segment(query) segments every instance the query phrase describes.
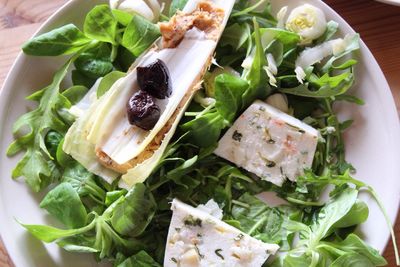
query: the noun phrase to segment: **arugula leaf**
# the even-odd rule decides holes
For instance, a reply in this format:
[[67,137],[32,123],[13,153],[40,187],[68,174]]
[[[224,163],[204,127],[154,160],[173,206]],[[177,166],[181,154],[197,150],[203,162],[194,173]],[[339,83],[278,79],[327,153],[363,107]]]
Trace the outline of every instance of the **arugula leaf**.
[[[23,150],[27,151],[24,156],[13,170],[12,175],[14,179],[23,175],[26,181],[33,191],[37,192],[49,185],[55,178],[53,174],[54,168],[53,158],[46,147],[44,137],[49,129],[62,133],[66,132],[69,126],[59,116],[58,111],[61,107],[68,109],[71,105],[67,98],[60,94],[60,85],[67,73],[68,69],[74,59],[70,59],[55,75],[52,84],[42,90],[43,95],[40,100],[38,108],[21,116],[14,124],[12,133],[16,136],[16,140],[8,147],[7,155],[12,156]],[[22,132],[28,127],[28,133]]]
[[130,51],[133,55],[137,57],[142,54],[145,50],[153,44],[156,39],[160,37],[160,32],[158,26],[152,23],[139,15],[135,15],[132,20],[127,27],[124,33],[122,40],[122,45]]
[[254,196],[246,193],[238,199],[236,203],[244,203],[247,207],[236,204],[233,205],[232,212],[232,217],[240,223],[240,228],[248,234],[267,243],[281,244],[287,247],[287,244],[282,244],[287,238],[288,234],[283,226],[287,219],[287,218],[291,216],[289,209],[281,208],[270,208],[263,202]]
[[156,206],[154,202],[149,194],[145,185],[141,184],[136,184],[128,193],[120,203],[116,206],[114,211],[111,217],[111,224],[118,233],[122,235],[127,235],[135,237],[141,235],[151,221],[153,217],[155,212]]
[[237,112],[241,111],[243,109],[242,96],[245,93],[249,86],[248,82],[238,77],[226,74],[218,75],[215,81],[215,90],[216,108],[218,112],[223,118],[229,122],[233,122],[236,117]]
[[126,73],[117,71],[112,71],[114,72],[111,72],[102,78],[102,79],[97,90],[97,97],[99,98],[107,92],[112,86],[115,82],[121,78],[126,76]]
[[327,98],[344,94],[353,86],[354,82],[354,77],[352,73],[345,73],[335,77],[329,77],[328,73],[322,77],[313,81],[321,86],[316,90],[311,90],[308,83],[302,84],[294,88],[280,88],[279,91],[287,94],[301,96],[305,97],[320,98]]
[[110,8],[108,5],[98,5],[93,8],[87,15],[85,19],[84,26],[84,33],[89,37],[96,40],[110,43],[117,46],[116,38],[118,21],[114,17]]
[[245,108],[249,105],[256,99],[265,99],[271,92],[271,87],[269,86],[267,72],[262,68],[267,65],[267,61],[264,54],[264,50],[261,42],[261,38],[259,26],[255,19],[253,20],[254,24],[255,40],[256,45],[254,57],[252,65],[248,73],[244,73],[244,77],[249,83],[249,87],[247,91],[243,95],[243,101]]
[[156,262],[153,258],[144,251],[140,251],[140,252],[132,256],[121,263],[122,264],[117,265],[117,267],[161,267],[161,265]]
[[72,186],[68,183],[62,183],[49,192],[45,197],[40,204],[40,207],[46,209],[49,213],[55,217],[65,225],[69,228],[78,228],[84,226],[86,223],[87,217],[87,213],[82,203],[79,196]]
[[188,1],[189,0],[172,0],[170,7],[169,14],[170,18],[171,17],[176,14],[177,11],[179,10],[183,10]]
[[22,49],[25,54],[36,56],[51,56],[68,55],[74,53],[78,51],[92,41],[91,39],[86,37],[74,24],[69,24],[56,29],[38,36],[28,41],[23,45]]

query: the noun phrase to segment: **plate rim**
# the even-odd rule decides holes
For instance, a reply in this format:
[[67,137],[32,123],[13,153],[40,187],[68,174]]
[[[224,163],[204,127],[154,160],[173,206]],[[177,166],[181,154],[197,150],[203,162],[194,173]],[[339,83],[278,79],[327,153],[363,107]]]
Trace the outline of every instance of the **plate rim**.
[[400,1],[390,0],[375,0],[381,3],[387,4],[389,5],[400,6]]

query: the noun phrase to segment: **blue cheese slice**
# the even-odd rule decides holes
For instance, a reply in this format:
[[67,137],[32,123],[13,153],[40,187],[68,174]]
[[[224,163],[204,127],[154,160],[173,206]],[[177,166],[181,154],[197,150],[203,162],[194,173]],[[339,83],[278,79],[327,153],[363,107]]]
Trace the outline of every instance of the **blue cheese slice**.
[[164,263],[164,267],[193,267],[197,266],[202,267],[232,266],[255,267],[262,266],[263,264],[271,254],[275,254],[279,247],[278,245],[264,243],[246,234],[222,221],[218,218],[206,212],[204,208],[195,208],[184,203],[174,198],[172,205],[173,214],[170,225],[166,247]]
[[234,124],[220,140],[217,148],[214,153],[217,155],[258,176],[262,179],[281,186],[286,179],[294,181],[301,175],[304,174],[304,169],[311,168],[318,141],[318,131],[310,126],[291,116],[261,101],[257,100],[236,120]]

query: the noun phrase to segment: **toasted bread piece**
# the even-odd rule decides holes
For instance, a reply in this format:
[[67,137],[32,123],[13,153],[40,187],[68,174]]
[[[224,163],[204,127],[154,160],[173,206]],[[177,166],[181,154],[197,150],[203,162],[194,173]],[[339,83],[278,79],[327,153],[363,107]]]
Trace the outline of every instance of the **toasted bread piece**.
[[161,33],[163,37],[163,48],[176,48],[185,35],[186,32],[194,27],[206,33],[208,39],[217,41],[219,37],[221,24],[224,18],[225,13],[223,9],[215,7],[210,1],[203,1],[198,4],[197,9],[188,14],[178,11],[178,13],[169,20],[171,21],[159,23]]

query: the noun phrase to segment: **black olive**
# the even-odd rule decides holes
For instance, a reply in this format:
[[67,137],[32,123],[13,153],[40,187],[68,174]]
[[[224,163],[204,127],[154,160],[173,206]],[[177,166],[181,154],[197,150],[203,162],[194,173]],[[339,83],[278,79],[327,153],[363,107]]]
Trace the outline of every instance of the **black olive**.
[[127,113],[130,124],[135,125],[145,130],[151,130],[156,124],[160,117],[160,109],[156,103],[154,102],[154,98],[145,91],[140,90],[140,91],[134,94],[129,100],[127,104]]
[[169,71],[166,65],[162,60],[159,59],[154,62],[144,67],[137,67],[137,76],[139,87],[153,96],[159,99],[164,99],[172,95],[172,84],[170,76]]

